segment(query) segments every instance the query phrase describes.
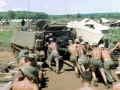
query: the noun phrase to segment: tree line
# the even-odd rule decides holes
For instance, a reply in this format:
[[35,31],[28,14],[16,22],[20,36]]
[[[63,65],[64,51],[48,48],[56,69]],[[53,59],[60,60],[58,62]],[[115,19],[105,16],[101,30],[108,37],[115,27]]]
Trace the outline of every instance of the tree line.
[[98,19],[102,18],[102,17],[110,19],[109,18],[117,19],[120,18],[120,13],[116,13],[118,12],[114,13],[100,13],[86,14],[82,14],[78,13],[76,14],[72,14],[58,15],[50,15],[46,13],[42,12],[32,12],[28,11],[30,12],[26,11],[9,11],[5,12],[0,12],[0,20],[3,19],[81,19],[85,18]]

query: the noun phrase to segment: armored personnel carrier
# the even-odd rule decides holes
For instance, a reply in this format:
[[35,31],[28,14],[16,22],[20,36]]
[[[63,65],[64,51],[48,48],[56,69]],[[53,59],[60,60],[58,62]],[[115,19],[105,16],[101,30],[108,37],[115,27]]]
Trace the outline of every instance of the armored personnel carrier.
[[35,49],[37,48],[37,47],[41,49],[39,50],[44,52],[44,54],[42,54],[41,58],[45,58],[45,57],[47,53],[46,51],[47,51],[46,41],[47,43],[48,41],[48,39],[52,36],[57,43],[58,43],[59,53],[60,55],[64,56],[68,55],[68,51],[67,48],[68,44],[68,40],[70,39],[74,40],[76,38],[75,31],[71,29],[71,30],[67,28],[66,27],[65,23],[63,26],[62,24],[60,25],[58,24],[52,25],[48,23],[46,22],[48,21],[43,20],[39,20],[35,23],[35,27],[31,29],[23,30],[23,28],[19,30],[14,31],[13,36],[11,42],[11,47],[14,53],[15,52],[17,55],[18,53],[23,47],[28,46],[29,48],[29,45],[34,45]]

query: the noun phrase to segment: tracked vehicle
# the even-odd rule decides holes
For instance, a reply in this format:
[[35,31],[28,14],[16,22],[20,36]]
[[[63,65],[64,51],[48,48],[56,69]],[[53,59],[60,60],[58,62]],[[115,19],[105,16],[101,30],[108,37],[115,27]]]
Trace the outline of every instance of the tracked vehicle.
[[67,44],[68,46],[68,40],[70,39],[74,40],[76,37],[76,32],[74,30],[66,28],[66,27],[65,23],[64,25],[60,25],[58,24],[52,25],[48,23],[46,22],[48,21],[42,20],[38,20],[36,24],[35,22],[35,27],[31,29],[25,29],[24,31],[23,27],[21,30],[18,30],[14,31],[13,36],[11,42],[11,47],[14,53],[15,52],[17,55],[18,53],[23,47],[28,46],[29,48],[29,45],[34,45],[35,49],[38,47],[39,49],[40,47],[40,53],[41,51],[45,53],[41,55],[41,58],[45,58],[45,57],[47,53],[47,51],[46,53],[47,49],[46,42],[47,42],[49,37],[47,38],[45,37],[49,34],[52,34],[52,37],[56,40],[57,44],[58,42],[59,54],[66,57],[67,54],[68,56]]

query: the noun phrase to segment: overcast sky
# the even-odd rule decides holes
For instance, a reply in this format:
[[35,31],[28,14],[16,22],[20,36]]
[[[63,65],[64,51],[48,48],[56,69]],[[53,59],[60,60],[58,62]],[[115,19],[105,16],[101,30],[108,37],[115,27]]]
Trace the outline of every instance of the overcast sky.
[[[24,11],[28,11],[28,7],[29,7],[29,10],[32,11],[44,12],[48,14],[52,14],[56,15],[63,14],[71,14],[82,13],[80,14],[87,13],[96,13],[113,12],[120,12],[120,0],[4,0],[0,0],[0,11],[6,11],[10,10],[19,11],[17,10]],[[29,5],[28,6],[28,1],[29,1]]]

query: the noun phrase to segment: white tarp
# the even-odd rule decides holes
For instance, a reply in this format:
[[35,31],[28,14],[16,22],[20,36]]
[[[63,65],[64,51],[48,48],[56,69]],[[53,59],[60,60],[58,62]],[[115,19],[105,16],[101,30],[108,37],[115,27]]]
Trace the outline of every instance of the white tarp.
[[80,21],[81,25],[85,25],[83,26],[89,25],[93,25],[96,30],[107,30],[111,29],[107,26],[105,26],[94,21],[86,18],[87,19],[82,19],[84,20]]
[[108,23],[110,21],[104,18],[99,19],[102,20],[102,23]]
[[[75,21],[72,21],[67,23],[67,27],[71,28],[75,28],[77,33],[77,37],[80,36],[82,36],[83,40],[87,42],[89,42],[89,44],[93,44],[91,43],[96,42],[98,43],[103,36],[103,33],[100,31],[105,30],[111,29],[109,27],[105,26],[102,25],[92,20],[86,19],[83,20],[79,22]],[[91,28],[85,25],[88,25],[89,24],[92,25],[90,24],[94,25],[94,28]]]

